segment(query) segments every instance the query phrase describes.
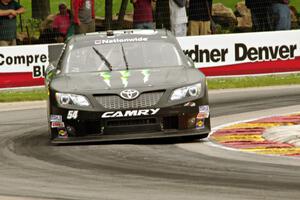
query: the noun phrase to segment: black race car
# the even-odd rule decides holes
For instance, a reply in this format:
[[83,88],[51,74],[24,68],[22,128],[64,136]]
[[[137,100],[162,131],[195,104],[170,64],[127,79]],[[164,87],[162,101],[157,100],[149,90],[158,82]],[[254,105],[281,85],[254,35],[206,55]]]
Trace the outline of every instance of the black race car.
[[51,143],[87,142],[153,138],[185,137],[188,139],[205,138],[211,130],[207,88],[205,76],[199,70],[195,68],[192,61],[184,55],[175,37],[169,32],[165,30],[128,30],[124,31],[102,32],[75,36],[65,43],[61,54],[57,62],[49,66],[46,71],[46,84],[49,91],[48,112],[48,120]]

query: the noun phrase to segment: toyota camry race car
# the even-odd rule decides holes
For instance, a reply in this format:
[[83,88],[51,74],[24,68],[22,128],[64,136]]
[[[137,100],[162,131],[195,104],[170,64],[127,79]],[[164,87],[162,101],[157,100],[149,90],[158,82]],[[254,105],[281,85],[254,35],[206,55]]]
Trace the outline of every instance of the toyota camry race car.
[[185,56],[176,39],[171,33],[165,30],[129,30],[125,31],[102,32],[75,36],[65,43],[61,54],[56,63],[49,66],[46,71],[46,84],[49,92],[48,109],[48,118],[50,138],[53,143],[86,142],[124,140],[155,138],[185,137],[188,139],[205,138],[210,131],[210,118],[207,87],[205,77],[199,70],[195,68],[191,59]]

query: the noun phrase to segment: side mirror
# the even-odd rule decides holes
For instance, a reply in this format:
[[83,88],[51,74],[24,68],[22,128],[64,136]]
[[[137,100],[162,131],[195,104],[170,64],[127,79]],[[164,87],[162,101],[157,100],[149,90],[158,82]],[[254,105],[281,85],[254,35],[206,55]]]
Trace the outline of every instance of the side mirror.
[[47,76],[52,70],[53,72],[54,68],[55,70],[56,68],[53,63],[50,63],[47,67],[45,72]]
[[187,60],[189,67],[193,67],[194,69],[195,66],[193,61],[192,58],[186,55],[187,59]]
[[45,74],[45,81],[46,85],[48,85],[53,77],[55,72],[56,68],[53,63],[50,63],[46,69]]

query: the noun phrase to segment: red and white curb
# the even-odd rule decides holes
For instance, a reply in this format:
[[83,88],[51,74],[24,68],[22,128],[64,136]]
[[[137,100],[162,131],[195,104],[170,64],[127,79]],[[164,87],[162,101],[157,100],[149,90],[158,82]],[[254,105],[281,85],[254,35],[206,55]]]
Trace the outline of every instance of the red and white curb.
[[219,145],[226,148],[247,152],[251,152],[259,154],[272,155],[287,156],[291,156],[300,157],[300,112],[295,114],[290,114],[282,116],[274,116],[257,119],[229,124],[218,127],[213,130],[208,139],[215,144]]

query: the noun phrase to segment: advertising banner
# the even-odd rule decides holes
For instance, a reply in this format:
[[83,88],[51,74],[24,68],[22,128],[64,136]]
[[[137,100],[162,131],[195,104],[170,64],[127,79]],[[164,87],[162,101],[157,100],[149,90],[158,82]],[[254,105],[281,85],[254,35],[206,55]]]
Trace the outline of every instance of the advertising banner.
[[208,76],[217,76],[240,75],[259,74],[285,72],[300,71],[300,30],[294,30],[290,31],[263,32],[253,33],[231,34],[225,34],[202,36],[179,37],[178,40],[185,54],[191,57],[195,63],[195,66],[198,68]]
[[48,58],[48,45],[34,45],[30,46],[22,46],[0,47],[0,88],[26,87],[33,86],[37,86],[44,85],[44,80],[43,75],[45,68],[49,63]]
[[[293,72],[300,71],[300,30],[294,30],[290,31],[263,32],[255,33],[229,34],[224,34],[201,36],[178,37],[178,41],[186,55],[192,58],[196,67],[204,73],[208,77],[212,76],[216,77],[221,76],[248,75],[266,74],[284,72]],[[44,72],[50,61],[56,60],[61,53],[62,44],[46,45],[36,45],[5,47],[0,47],[0,89],[4,88],[23,87],[40,86],[44,85]]]

